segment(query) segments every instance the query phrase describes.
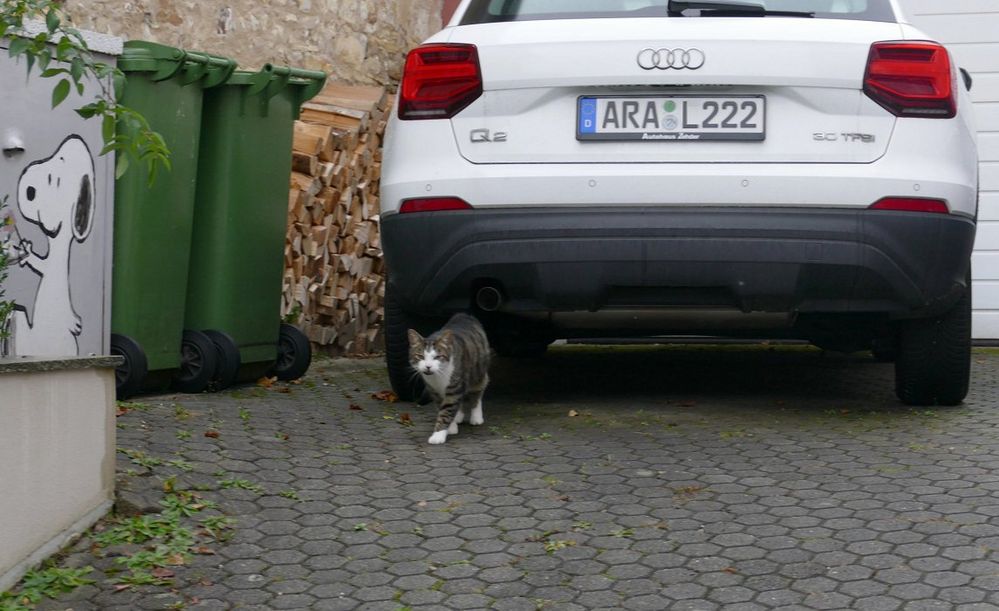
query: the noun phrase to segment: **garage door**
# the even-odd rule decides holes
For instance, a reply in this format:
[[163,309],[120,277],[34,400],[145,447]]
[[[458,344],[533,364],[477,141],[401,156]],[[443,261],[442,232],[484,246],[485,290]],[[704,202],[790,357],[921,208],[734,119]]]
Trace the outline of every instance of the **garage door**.
[[999,339],[999,0],[901,0],[901,4],[914,25],[950,47],[959,65],[972,73],[974,80],[972,95],[976,107],[981,165],[981,193],[980,222],[973,264],[975,317],[973,333],[976,339]]

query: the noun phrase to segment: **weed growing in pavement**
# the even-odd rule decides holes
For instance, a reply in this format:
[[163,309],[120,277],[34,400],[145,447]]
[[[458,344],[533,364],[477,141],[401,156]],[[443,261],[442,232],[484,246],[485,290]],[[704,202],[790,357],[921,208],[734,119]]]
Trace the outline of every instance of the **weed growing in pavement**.
[[228,479],[219,481],[220,486],[224,489],[239,489],[246,490],[260,494],[264,492],[263,488],[259,485],[244,479]]
[[0,611],[27,611],[33,608],[45,598],[53,599],[64,593],[68,593],[79,587],[96,583],[87,577],[93,571],[93,567],[74,568],[60,568],[53,566],[29,571],[16,590],[0,594]]
[[220,515],[215,515],[202,518],[198,521],[202,529],[213,538],[219,541],[223,541],[228,539],[236,523],[233,519]]
[[118,452],[119,452],[130,458],[133,463],[146,468],[149,469],[163,464],[163,460],[149,456],[144,452],[137,450],[118,448]]

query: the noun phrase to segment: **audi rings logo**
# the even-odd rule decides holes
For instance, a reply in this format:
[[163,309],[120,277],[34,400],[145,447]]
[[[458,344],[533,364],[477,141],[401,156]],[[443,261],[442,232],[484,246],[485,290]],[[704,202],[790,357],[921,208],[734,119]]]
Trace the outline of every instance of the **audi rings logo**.
[[687,49],[667,49],[663,48],[657,49],[647,48],[638,53],[637,59],[638,65],[645,70],[651,70],[655,69],[664,70],[674,69],[679,70],[685,69],[696,70],[700,68],[705,64],[706,58],[704,52],[697,48]]

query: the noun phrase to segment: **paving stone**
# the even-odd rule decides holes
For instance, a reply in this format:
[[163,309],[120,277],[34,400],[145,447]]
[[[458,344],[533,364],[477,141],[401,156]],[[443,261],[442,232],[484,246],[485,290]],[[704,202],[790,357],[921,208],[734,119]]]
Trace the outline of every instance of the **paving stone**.
[[[568,346],[531,363],[498,359],[491,374],[489,427],[467,429],[440,448],[425,444],[433,411],[370,398],[388,385],[380,360],[317,360],[307,378],[287,392],[254,388],[210,395],[142,397],[146,408],[121,415],[120,445],[166,460],[181,459],[195,466],[190,475],[165,465],[146,470],[152,477],[127,477],[128,458],[118,459],[124,489],[149,511],[159,511],[163,479],[177,473],[176,484],[206,486],[201,494],[237,523],[230,540],[205,542],[217,553],[176,568],[175,589],[148,587],[116,594],[109,578],[41,605],[39,609],[161,609],[196,595],[189,608],[392,610],[400,609],[642,609],[756,611],[763,609],[980,610],[999,608],[999,459],[999,441],[988,434],[999,425],[999,354],[976,350],[971,392],[965,406],[930,411],[902,408],[892,396],[893,369],[862,355],[844,356],[801,350],[647,348],[608,350]],[[67,554],[63,566],[111,568],[114,559],[94,557],[87,543]],[[218,489],[223,477],[239,477],[263,486],[263,492]],[[219,438],[177,439],[180,429],[221,431]],[[400,412],[409,412],[413,427],[398,426]],[[177,421],[177,403],[191,414],[187,421]],[[252,414],[245,430],[241,409]]]

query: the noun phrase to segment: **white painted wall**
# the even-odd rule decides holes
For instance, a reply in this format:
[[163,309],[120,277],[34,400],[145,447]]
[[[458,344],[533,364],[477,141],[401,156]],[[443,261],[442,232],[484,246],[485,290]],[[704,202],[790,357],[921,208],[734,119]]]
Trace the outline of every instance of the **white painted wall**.
[[107,512],[113,500],[115,467],[115,394],[114,371],[110,366],[25,373],[19,371],[24,365],[16,361],[0,361],[0,539],[0,592],[5,591],[20,579],[24,572],[59,550],[69,538],[84,531]]
[[911,23],[950,48],[959,66],[969,71],[975,77],[971,95],[976,108],[981,166],[981,194],[978,236],[973,262],[974,294],[974,315],[973,336],[978,339],[999,339],[999,0],[899,0]]

